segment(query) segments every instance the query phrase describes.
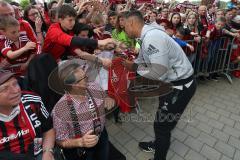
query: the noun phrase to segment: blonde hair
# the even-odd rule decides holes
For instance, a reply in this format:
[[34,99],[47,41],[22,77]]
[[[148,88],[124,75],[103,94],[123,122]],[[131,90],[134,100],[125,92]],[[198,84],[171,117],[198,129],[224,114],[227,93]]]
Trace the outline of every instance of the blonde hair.
[[222,9],[217,9],[216,13],[219,12],[223,12],[225,15],[225,11]]
[[192,11],[190,11],[187,15],[187,19],[192,15],[193,15],[197,18],[195,19],[198,19],[198,14],[196,12]]
[[198,14],[196,12],[192,11],[191,11],[187,14],[186,19],[186,21],[184,25],[184,26],[189,27],[188,20],[191,15],[194,15],[196,19],[194,26],[194,28],[198,34]]
[[103,15],[100,13],[96,14],[98,15],[93,16],[91,20],[92,24],[98,25],[103,24],[104,24],[105,21]]
[[11,16],[0,16],[0,28],[1,30],[5,30],[9,27],[15,26],[19,26],[19,24],[18,20]]

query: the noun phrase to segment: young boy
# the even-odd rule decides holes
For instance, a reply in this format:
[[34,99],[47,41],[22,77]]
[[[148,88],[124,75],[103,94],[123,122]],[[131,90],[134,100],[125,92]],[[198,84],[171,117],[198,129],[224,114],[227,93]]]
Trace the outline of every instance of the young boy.
[[20,24],[19,23],[14,17],[10,16],[0,16],[0,35],[1,33],[0,42],[0,64],[1,68],[8,70],[12,70],[11,71],[19,74],[22,75],[27,68],[30,61],[34,56],[34,55],[38,53],[40,49],[40,46],[34,42],[32,42],[28,39],[27,35],[21,32],[22,33],[19,32],[20,28]]
[[[224,36],[223,28],[224,29],[226,23],[226,19],[223,17],[221,17],[216,19],[214,24],[209,26],[206,35],[206,42],[208,42],[207,47],[207,54],[208,52],[207,59],[207,69],[210,73],[211,70],[213,70],[220,65],[222,65],[219,63],[223,61],[222,60],[221,51],[219,54],[219,48],[222,46],[220,37]],[[216,73],[212,73],[214,74],[208,74],[210,75],[206,78],[209,80],[211,80],[218,81],[219,75]]]
[[[44,40],[43,52],[47,53],[52,54],[54,58],[58,61],[61,60],[62,56],[65,54],[69,54],[67,48],[72,47],[84,47],[82,46],[97,48],[98,45],[102,45],[104,46],[110,42],[114,42],[113,41],[112,39],[99,40],[95,40],[86,38],[82,38],[75,36],[72,30],[75,24],[75,19],[77,15],[76,10],[75,12],[74,8],[69,5],[65,4],[59,8],[58,15],[59,22],[51,25],[46,35],[45,42]],[[93,61],[97,60],[97,57],[95,55],[91,55],[85,52],[83,52],[79,49],[75,49],[75,53],[81,58],[88,60]],[[110,65],[110,64],[109,60],[103,59],[100,60],[103,65]]]
[[217,18],[215,21],[215,24],[209,26],[206,34],[206,38],[210,40],[214,40],[219,39],[222,35],[223,37],[223,29],[226,23],[226,19],[223,17],[219,17],[221,18]]
[[[93,29],[90,25],[84,24],[79,23],[77,22],[74,27],[73,30],[74,34],[79,37],[82,38],[92,38],[97,40],[102,39],[111,38],[111,36],[109,35],[104,34],[104,32],[99,35],[95,34]],[[95,51],[93,47],[88,47],[82,46],[84,47],[77,47],[79,48],[83,51],[85,51],[92,54],[93,53],[95,53],[96,50],[104,50],[108,48],[110,46],[112,46],[112,43],[108,43],[107,45],[103,46],[99,46],[98,49],[95,49]],[[74,52],[73,55],[76,55]],[[115,48],[113,47],[115,46],[111,47],[111,48]]]
[[105,25],[105,31],[107,31],[111,33],[115,28],[117,17],[117,16],[116,12],[110,11],[108,14],[108,24]]
[[194,50],[194,47],[195,46],[191,45],[185,41],[182,40],[184,37],[185,36],[190,32],[189,30],[182,27],[178,27],[180,28],[177,28],[176,33],[173,37],[173,38],[175,41],[176,42],[182,47],[190,62],[193,64],[194,61],[196,56],[197,55],[193,54]]
[[216,12],[216,19],[223,17],[225,17],[225,13],[224,10],[220,9],[219,8]]
[[18,12],[20,11],[15,12],[17,8],[11,5],[5,1],[0,0],[0,16],[10,16],[14,17],[19,21],[20,27],[20,33],[23,33],[27,35],[28,39],[30,39],[30,41],[35,42],[37,43],[37,39],[35,34],[30,24],[26,21],[20,18],[20,17],[17,12]]
[[76,23],[76,25],[75,25],[73,30],[75,35],[76,35],[81,38],[89,38],[93,36],[93,31],[91,27],[92,26],[90,26],[86,24]]
[[181,39],[183,39],[183,37],[187,34],[186,31],[187,33],[186,29],[182,28],[184,27],[179,27],[176,31],[176,33],[173,37],[173,38],[181,47],[185,47],[189,48],[192,53],[194,51],[194,47]]
[[[93,31],[91,27],[92,26],[86,25],[88,24],[83,24],[76,22],[76,23],[73,29],[74,35],[78,37],[88,39],[86,38],[91,38],[93,35]],[[94,51],[95,50],[91,47],[82,46],[80,47],[72,47],[71,49],[71,53],[73,57],[77,58],[79,56],[73,51],[77,48],[79,48],[83,51],[85,51],[89,53],[93,53]]]

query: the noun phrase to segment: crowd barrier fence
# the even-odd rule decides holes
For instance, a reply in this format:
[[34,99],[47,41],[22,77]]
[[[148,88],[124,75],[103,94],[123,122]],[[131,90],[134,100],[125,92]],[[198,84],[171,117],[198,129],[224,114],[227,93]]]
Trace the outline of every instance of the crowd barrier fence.
[[184,48],[184,50],[187,56],[192,64],[194,69],[194,73],[196,77],[203,76],[208,76],[215,73],[225,75],[228,80],[231,84],[232,82],[232,74],[231,74],[233,71],[240,70],[240,63],[232,59],[234,53],[233,51],[238,49],[240,43],[235,43],[238,42],[236,39],[228,37],[220,37],[220,38],[208,41],[202,39],[200,43],[198,43],[192,40],[186,42],[189,44],[193,46],[194,46],[194,52],[191,52],[189,48]]

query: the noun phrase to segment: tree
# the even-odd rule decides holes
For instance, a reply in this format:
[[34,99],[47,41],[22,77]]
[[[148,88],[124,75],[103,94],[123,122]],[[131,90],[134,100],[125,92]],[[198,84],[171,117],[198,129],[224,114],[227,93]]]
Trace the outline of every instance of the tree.
[[21,7],[24,9],[26,9],[24,8],[30,4],[30,1],[28,0],[21,0],[20,3]]

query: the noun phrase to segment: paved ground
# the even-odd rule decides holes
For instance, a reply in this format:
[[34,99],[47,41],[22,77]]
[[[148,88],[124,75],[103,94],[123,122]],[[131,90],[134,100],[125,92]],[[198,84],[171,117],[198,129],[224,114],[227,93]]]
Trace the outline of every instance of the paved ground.
[[[172,141],[167,160],[240,160],[240,80],[234,79],[232,86],[224,79],[223,79],[218,82],[208,81],[204,83],[200,83],[198,86],[197,92],[190,104],[188,106],[181,120],[172,134]],[[138,145],[138,141],[152,140],[154,136],[152,124],[151,122],[141,122],[136,114],[131,114],[132,121],[125,117],[126,122],[121,125],[116,125],[110,119],[107,123],[107,126],[110,137],[110,139],[119,150],[126,155],[127,160],[147,160],[154,155],[151,153],[145,153],[139,150]],[[156,108],[158,102],[157,99],[144,99],[140,101],[142,112],[149,120],[153,119]],[[192,108],[192,112],[190,112],[190,108]]]

